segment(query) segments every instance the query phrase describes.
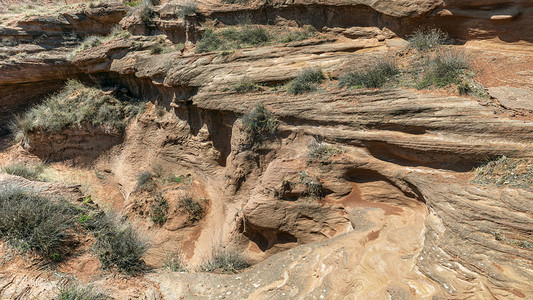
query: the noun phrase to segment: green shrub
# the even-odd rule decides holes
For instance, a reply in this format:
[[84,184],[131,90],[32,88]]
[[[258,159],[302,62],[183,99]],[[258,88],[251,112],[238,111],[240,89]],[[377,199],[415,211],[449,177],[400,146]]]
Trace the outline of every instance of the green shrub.
[[464,54],[459,52],[449,51],[438,53],[435,57],[428,62],[428,67],[421,80],[417,85],[419,89],[433,86],[440,87],[444,87],[452,83],[460,84],[461,75],[464,74],[465,70],[469,69],[469,64]]
[[301,30],[291,31],[287,32],[289,33],[283,34],[279,37],[278,41],[282,43],[286,43],[304,40],[314,36],[316,33],[315,29],[311,26],[306,26]]
[[231,87],[231,90],[238,94],[243,94],[251,92],[256,92],[264,90],[261,86],[247,79],[243,79]]
[[272,40],[272,37],[268,31],[260,26],[252,25],[248,25],[235,28],[228,28],[217,31],[210,29],[206,30],[201,39],[196,46],[196,52],[200,53],[223,50],[228,50],[244,48],[244,47],[257,46],[265,44]]
[[270,41],[272,38],[268,31],[263,28],[259,26],[251,25],[240,27],[240,31],[238,32],[237,41],[242,44],[254,46],[264,44]]
[[175,272],[182,272],[186,270],[186,266],[184,261],[184,257],[181,251],[177,250],[168,253],[166,253],[164,261],[164,267],[169,270]]
[[69,59],[71,59],[75,56],[82,51],[95,47],[101,44],[104,39],[104,37],[96,36],[89,36],[84,39],[82,43],[72,51],[69,55]]
[[197,4],[196,1],[187,1],[180,5],[178,12],[178,16],[183,18],[190,15],[197,15],[199,11],[198,10]]
[[105,300],[110,298],[107,295],[98,291],[94,287],[87,285],[88,286],[73,283],[69,283],[61,286],[57,298],[59,300]]
[[139,4],[140,0],[127,0],[123,2],[128,6],[133,7],[137,7]]
[[96,242],[94,246],[94,250],[103,267],[107,269],[114,268],[123,273],[134,275],[145,270],[145,265],[142,257],[149,247],[148,240],[141,236],[129,223],[125,222],[112,219],[112,217],[105,216],[97,220],[96,233]]
[[75,127],[80,128],[89,125],[102,128],[107,131],[116,130],[123,131],[126,125],[127,121],[137,115],[142,109],[142,102],[122,102],[98,89],[85,86],[77,80],[69,80],[61,91],[45,100],[43,103],[32,108],[22,117],[16,118],[11,127],[16,140],[19,141],[25,138],[27,134],[36,131],[40,131],[50,133],[60,133],[63,129]]
[[169,207],[168,202],[161,196],[163,195],[157,194],[153,202],[150,206],[150,217],[153,222],[161,226],[162,225],[167,221],[168,217],[168,213]]
[[205,272],[235,273],[243,269],[248,268],[251,264],[239,253],[235,249],[230,250],[226,250],[216,249],[218,250],[213,250],[213,252],[210,259],[204,262],[200,267],[200,271]]
[[382,87],[393,78],[401,72],[398,67],[394,61],[386,59],[387,60],[381,60],[374,64],[366,70],[362,71],[357,71],[351,72],[340,78],[340,85],[350,88],[358,88],[362,87],[371,88],[378,88]]
[[207,29],[202,36],[201,40],[197,43],[196,48],[196,52],[198,53],[202,53],[215,51],[219,49],[220,45],[222,45],[222,41],[219,36],[215,32],[215,31],[211,29]]
[[309,148],[308,157],[312,159],[324,160],[328,159],[332,156],[340,152],[338,149],[330,145],[320,142],[313,141],[313,142],[309,144]]
[[322,195],[322,184],[319,179],[316,175],[313,179],[306,171],[302,171],[298,173],[300,177],[299,183],[304,184],[306,187],[307,191],[310,196],[317,197],[321,197]]
[[262,144],[266,140],[276,135],[278,130],[279,122],[269,110],[262,104],[258,104],[251,112],[243,116],[242,120],[248,134],[251,140],[252,145],[257,144]]
[[1,171],[8,174],[20,176],[30,180],[36,181],[40,179],[40,174],[44,171],[44,167],[40,164],[32,165],[28,165],[20,163],[16,163],[18,164],[14,164],[3,166],[0,170]]
[[30,251],[38,253],[47,259],[59,259],[62,253],[66,252],[72,244],[73,240],[72,234],[75,227],[75,223],[77,211],[73,206],[62,200],[58,199],[51,199],[40,196],[30,190],[24,190],[14,186],[8,185],[4,185],[0,191],[0,238],[13,247],[22,251]]
[[142,4],[139,9],[139,16],[144,25],[148,27],[148,26],[152,25],[152,19],[154,18],[155,14],[152,5],[148,4]]
[[179,207],[185,210],[185,211],[188,215],[191,222],[195,222],[200,220],[202,216],[204,211],[202,206],[200,202],[187,195],[184,195],[186,196],[181,197],[178,204]]
[[301,74],[297,77],[291,82],[289,83],[288,88],[288,92],[294,95],[313,91],[317,89],[317,85],[321,83],[325,78],[325,77],[321,69],[316,69],[309,68],[311,69],[304,69]]
[[153,175],[151,172],[145,171],[143,172],[141,172],[137,177],[137,182],[136,189],[134,190],[139,191],[148,190],[150,189],[153,177]]
[[505,156],[502,156],[494,160],[489,161],[474,169],[475,178],[473,182],[481,184],[494,184],[498,186],[505,186],[529,189],[533,183],[533,162],[523,159],[509,158]]
[[446,34],[439,29],[417,29],[408,39],[409,43],[411,47],[419,50],[420,51],[436,48],[445,43],[448,38],[447,34]]

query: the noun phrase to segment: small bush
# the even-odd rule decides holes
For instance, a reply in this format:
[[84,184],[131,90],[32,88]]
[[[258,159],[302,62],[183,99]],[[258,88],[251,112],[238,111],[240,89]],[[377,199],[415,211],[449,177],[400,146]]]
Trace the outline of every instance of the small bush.
[[446,34],[439,29],[428,29],[424,30],[420,29],[414,32],[408,39],[411,47],[416,49],[420,51],[436,48],[445,43],[448,38],[447,34]]
[[113,220],[108,217],[104,217],[99,220],[98,228],[100,229],[96,232],[96,242],[94,246],[94,250],[102,265],[105,269],[115,268],[120,272],[133,275],[143,271],[146,268],[142,257],[149,247],[148,241],[139,234],[130,224],[122,222],[119,224],[118,220]]
[[139,4],[140,0],[127,0],[123,2],[125,3],[125,4],[130,7],[137,7]]
[[243,79],[231,87],[231,90],[238,94],[243,94],[251,92],[256,92],[264,90],[261,86],[247,79]]
[[164,261],[164,267],[169,270],[175,272],[182,272],[186,270],[186,266],[184,261],[184,257],[181,251],[177,250],[168,253],[166,253]]
[[188,215],[191,222],[195,222],[200,220],[203,214],[203,208],[200,202],[187,195],[186,195],[182,197],[181,197],[178,204],[179,207],[185,210]]
[[495,160],[489,161],[474,169],[475,178],[473,182],[481,184],[494,184],[498,186],[505,186],[523,188],[527,189],[530,188],[533,182],[533,162],[523,159],[509,158],[505,156],[502,156]]
[[59,293],[57,297],[58,300],[106,300],[110,298],[107,295],[98,291],[93,287],[89,285],[87,286],[82,285],[73,283],[68,283],[70,284],[65,284],[61,286]]
[[322,184],[319,179],[316,175],[313,179],[306,171],[302,171],[298,173],[300,177],[299,183],[304,184],[306,187],[308,194],[313,197],[321,197],[322,195]]
[[184,2],[179,8],[178,12],[178,16],[183,18],[187,16],[193,15],[197,15],[199,11],[198,10],[197,4],[196,1],[187,1],[189,2]]
[[315,29],[311,26],[305,26],[303,30],[301,30],[291,31],[285,34],[281,35],[278,41],[282,43],[286,43],[304,40],[314,36],[316,34]]
[[44,171],[44,167],[40,164],[34,165],[28,165],[20,163],[16,163],[18,164],[14,164],[3,166],[0,170],[1,171],[8,174],[20,176],[30,180],[36,181],[40,179],[40,174]]
[[71,59],[75,56],[82,51],[95,47],[101,44],[104,38],[99,36],[89,36],[84,39],[82,43],[70,53],[69,58],[70,59]]
[[214,51],[238,49],[246,47],[262,45],[267,43],[272,40],[272,37],[268,31],[260,26],[252,25],[247,25],[236,28],[229,28],[217,31],[210,29],[206,30],[201,39],[196,46],[196,52],[201,53]]
[[200,267],[200,271],[205,272],[235,273],[243,269],[248,268],[251,264],[239,253],[235,250],[214,250],[210,259],[205,262]]
[[169,207],[168,202],[161,196],[163,195],[158,194],[155,198],[153,203],[151,204],[150,209],[150,217],[153,222],[161,226],[162,225],[167,221],[168,217],[168,213]]
[[201,40],[197,43],[196,48],[196,52],[198,53],[202,53],[215,51],[219,49],[219,48],[223,43],[219,36],[211,29],[207,29],[202,36]]
[[362,87],[371,88],[378,88],[382,87],[395,76],[399,74],[400,71],[395,62],[391,60],[381,60],[373,65],[365,71],[357,71],[351,72],[340,78],[340,85],[345,87],[352,88],[358,88]]
[[248,25],[242,27],[238,33],[237,40],[242,44],[255,46],[256,45],[260,45],[269,42],[272,38],[267,30],[259,26]]
[[136,189],[134,190],[139,191],[148,190],[150,187],[151,182],[153,177],[153,175],[151,172],[145,171],[143,172],[141,172],[137,177],[137,182]]
[[71,246],[73,233],[77,211],[65,201],[55,199],[50,199],[40,196],[29,190],[23,190],[13,186],[8,185],[0,189],[0,237],[10,245],[22,251],[33,251],[42,255],[44,258],[57,260],[61,258],[61,254]]
[[317,89],[317,85],[321,83],[325,78],[325,77],[321,69],[306,69],[288,85],[288,92],[294,95],[313,91]]
[[107,131],[116,130],[123,131],[126,125],[127,121],[137,115],[142,109],[142,102],[122,102],[98,89],[85,86],[80,82],[75,80],[69,80],[61,91],[45,100],[43,103],[32,108],[26,113],[22,117],[16,118],[11,127],[16,140],[19,141],[25,138],[27,134],[36,131],[40,131],[50,133],[60,133],[64,128],[75,127],[81,128],[89,125],[102,128]]
[[243,116],[242,120],[244,125],[251,140],[252,145],[257,144],[262,144],[266,140],[276,135],[278,130],[279,122],[269,110],[262,104],[258,104],[251,112]]
[[452,83],[460,83],[460,77],[464,72],[465,70],[469,69],[469,64],[464,54],[459,52],[447,51],[446,52],[438,53],[434,58],[429,61],[427,70],[424,74],[421,80],[417,85],[418,88],[426,88],[431,86],[444,87]]
[[139,9],[139,16],[144,25],[147,26],[147,27],[152,25],[152,19],[154,18],[155,14],[152,5],[148,4],[142,4]]
[[308,157],[312,159],[324,160],[328,159],[332,156],[340,152],[338,149],[330,145],[320,142],[319,142],[314,141],[309,144],[309,150]]

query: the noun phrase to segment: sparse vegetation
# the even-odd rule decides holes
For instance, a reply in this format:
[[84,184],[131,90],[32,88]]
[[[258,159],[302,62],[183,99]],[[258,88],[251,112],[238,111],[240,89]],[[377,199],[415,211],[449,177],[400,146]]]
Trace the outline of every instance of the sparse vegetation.
[[262,45],[268,43],[272,38],[268,31],[262,27],[254,25],[246,25],[235,28],[229,28],[216,31],[209,29],[205,32],[201,40],[196,44],[196,52],[200,53],[224,50],[229,50]]
[[494,184],[498,186],[505,186],[528,189],[531,188],[533,181],[533,162],[523,159],[509,158],[505,156],[501,156],[500,158],[488,162],[474,169],[475,178],[473,182],[481,184]]
[[42,179],[40,176],[44,170],[43,165],[39,164],[30,165],[21,163],[15,163],[17,164],[12,164],[1,167],[0,170],[1,171],[8,174],[20,176],[25,178],[29,180],[37,181]]
[[184,257],[182,252],[178,250],[177,250],[170,252],[166,253],[164,261],[164,267],[169,270],[175,272],[182,272],[186,270],[186,266],[184,261]]
[[22,117],[16,118],[11,127],[13,133],[16,141],[22,140],[30,133],[36,131],[41,131],[51,133],[57,133],[66,128],[73,127],[81,128],[88,125],[102,128],[107,131],[117,130],[123,131],[128,121],[139,113],[142,109],[142,102],[124,101],[120,101],[113,97],[105,94],[100,90],[86,86],[75,80],[70,80],[60,92],[46,99],[43,103],[32,108]]
[[300,30],[290,31],[286,33],[281,35],[278,41],[282,43],[286,43],[304,40],[313,37],[316,33],[315,29],[312,26],[308,25],[303,27],[304,28]]
[[7,47],[13,47],[18,45],[19,43],[19,41],[12,37],[5,37],[1,39],[0,40],[0,46]]
[[159,36],[154,44],[150,46],[150,53],[154,55],[155,54],[163,54],[172,52],[176,51],[180,51],[184,49],[185,45],[182,43],[175,44],[170,44],[170,42],[166,40],[167,39],[163,36]]
[[242,117],[243,123],[251,140],[252,145],[256,145],[261,144],[266,140],[276,135],[278,130],[279,122],[274,116],[263,104],[259,104],[249,113]]
[[95,220],[95,230],[96,242],[94,246],[94,250],[103,267],[107,269],[115,268],[120,272],[132,275],[142,272],[146,267],[142,258],[144,254],[149,248],[149,244],[147,239],[141,236],[139,232],[134,229],[132,225],[124,221],[120,221],[115,218],[107,216],[103,216]]
[[309,92],[316,90],[318,85],[324,81],[325,77],[322,70],[317,68],[309,68],[303,70],[302,73],[291,82],[289,83],[288,88],[288,92],[295,95],[298,94]]
[[299,182],[299,183],[304,184],[305,184],[308,194],[313,197],[321,197],[322,195],[322,184],[319,179],[316,175],[313,179],[306,171],[302,171],[298,173],[300,177]]
[[428,62],[428,67],[421,80],[417,85],[418,88],[426,88],[431,86],[444,87],[452,83],[461,84],[461,77],[468,68],[469,70],[469,64],[464,54],[459,52],[451,51],[446,51],[435,54],[437,55]]
[[162,225],[166,222],[168,218],[168,214],[169,206],[167,201],[165,200],[161,194],[157,194],[155,198],[150,206],[150,217],[151,219],[155,224]]
[[436,48],[442,45],[446,42],[448,38],[447,34],[446,34],[439,29],[418,29],[410,36],[408,40],[411,47],[421,51],[432,49]]
[[202,216],[204,211],[202,206],[200,202],[199,201],[194,199],[191,196],[187,195],[183,195],[179,200],[178,204],[179,208],[186,210],[184,211],[188,214],[190,222],[195,222],[200,220]]
[[200,53],[216,51],[223,51],[227,54],[236,49],[266,45],[274,43],[285,43],[307,39],[315,35],[316,33],[313,27],[309,26],[302,28],[288,31],[286,30],[280,31],[279,29],[263,26],[247,24],[218,30],[210,29],[206,30],[200,41],[196,46],[196,52]]
[[248,267],[251,265],[243,256],[234,249],[226,250],[218,249],[214,249],[212,253],[211,258],[203,263],[200,267],[200,271],[205,272],[235,273]]
[[77,211],[73,206],[60,199],[51,199],[40,196],[30,190],[26,190],[10,185],[4,185],[0,191],[0,238],[16,249],[24,252],[28,251],[35,252],[50,260],[60,260],[62,255],[66,253],[73,242],[73,238],[72,233],[75,226]]
[[312,159],[325,160],[329,159],[330,158],[334,155],[341,152],[338,149],[331,145],[321,142],[314,141],[309,144],[309,148],[308,157]]
[[178,12],[178,16],[183,18],[187,16],[193,15],[197,15],[199,11],[198,10],[197,4],[196,1],[189,1],[182,3],[179,7]]
[[177,183],[182,183],[184,181],[185,177],[186,176],[173,176],[172,178],[171,176],[171,181]]
[[526,249],[533,250],[533,243],[527,240],[520,240],[508,238],[503,234],[498,231],[494,231],[493,234],[495,238],[495,240],[511,245],[520,247]]
[[128,0],[124,1],[124,5],[125,4],[128,6],[133,7],[137,7],[139,5],[140,1],[141,0]]
[[248,79],[243,79],[231,87],[231,90],[238,94],[243,94],[251,92],[256,92],[264,90],[261,86],[253,82]]
[[141,191],[148,190],[152,188],[152,183],[153,175],[151,172],[145,171],[140,173],[137,177],[137,180],[136,191]]
[[97,36],[89,36],[84,39],[82,43],[70,53],[69,58],[70,59],[71,59],[79,53],[87,49],[95,47],[101,44],[104,38],[105,37]]
[[222,2],[230,4],[237,4],[235,3],[243,4],[247,3],[251,0],[221,0]]
[[61,286],[57,297],[58,300],[105,300],[110,298],[105,294],[96,290],[93,286],[89,285],[83,285],[75,283],[69,283]]
[[369,68],[363,71],[355,71],[351,72],[340,78],[340,85],[345,87],[352,88],[359,88],[363,87],[368,88],[379,88],[383,87],[386,83],[391,81],[396,75],[400,74],[400,70],[396,64],[392,59],[383,59],[370,66]]

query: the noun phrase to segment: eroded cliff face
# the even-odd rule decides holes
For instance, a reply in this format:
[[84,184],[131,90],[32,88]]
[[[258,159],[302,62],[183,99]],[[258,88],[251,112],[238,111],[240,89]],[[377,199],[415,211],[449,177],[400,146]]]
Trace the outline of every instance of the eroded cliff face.
[[[485,160],[503,156],[527,160],[532,158],[533,123],[526,99],[533,89],[532,53],[527,30],[506,33],[508,29],[529,25],[531,5],[527,2],[434,1],[251,1],[246,4],[226,4],[216,1],[198,1],[198,7],[208,22],[217,19],[221,26],[233,24],[244,13],[257,23],[273,26],[312,25],[322,33],[306,40],[224,52],[194,53],[194,44],[205,29],[196,17],[178,18],[179,2],[170,1],[154,8],[153,23],[140,25],[138,10],[123,19],[126,7],[116,4],[101,4],[91,13],[105,15],[93,33],[104,34],[118,21],[134,35],[117,35],[66,60],[66,46],[54,61],[66,62],[49,72],[46,62],[6,61],[5,90],[18,94],[0,99],[3,111],[17,112],[36,98],[37,83],[57,92],[46,80],[58,82],[74,76],[92,84],[98,83],[104,91],[150,101],[139,116],[131,121],[123,134],[92,128],[70,128],[54,134],[34,130],[23,143],[3,147],[0,165],[18,161],[49,161],[57,183],[39,183],[0,173],[0,188],[9,184],[36,188],[44,193],[61,194],[76,203],[90,198],[97,210],[115,208],[151,237],[152,245],[143,258],[152,269],[142,276],[128,277],[101,270],[99,261],[90,253],[91,238],[86,236],[80,254],[44,271],[15,255],[0,268],[2,298],[14,299],[27,297],[52,298],[69,275],[91,284],[118,299],[215,299],[465,299],[525,299],[533,297],[531,265],[533,210],[530,178],[522,186],[482,184],[474,180],[473,168]],[[337,79],[355,66],[365,66],[380,57],[395,55],[405,65],[414,57],[401,37],[424,23],[441,27],[456,39],[487,38],[521,42],[507,45],[495,39],[471,41],[447,49],[466,52],[479,72],[476,78],[489,89],[515,87],[517,94],[502,93],[496,98],[459,95],[455,90],[417,90],[413,88],[353,89],[339,88]],[[210,256],[213,248],[233,249],[244,254],[254,265],[238,274],[227,275],[197,272],[199,266]],[[280,123],[276,135],[253,145],[243,116],[260,104],[264,105]],[[277,86],[297,77],[305,67],[320,67],[328,78],[319,91],[292,96]],[[144,172],[152,174],[151,182],[167,202],[168,215],[161,225],[149,218],[155,196],[139,188],[139,175]],[[183,253],[189,271],[176,273],[164,268],[165,253],[178,249]],[[263,91],[242,95],[231,89],[244,80],[263,85]],[[184,210],[180,201],[185,197],[198,200],[202,212],[195,216]],[[183,50],[153,54],[153,45],[173,46],[173,42],[187,42]],[[32,65],[41,79],[25,81],[15,69],[26,70]],[[28,83],[35,87],[29,94],[20,92]],[[35,31],[46,26],[32,23]],[[4,243],[2,251],[11,253]]]

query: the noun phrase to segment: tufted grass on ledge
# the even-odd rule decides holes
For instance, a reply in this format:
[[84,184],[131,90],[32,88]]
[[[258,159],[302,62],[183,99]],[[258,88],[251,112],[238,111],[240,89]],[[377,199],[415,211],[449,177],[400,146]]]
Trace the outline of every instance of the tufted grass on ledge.
[[44,166],[41,164],[33,164],[33,165],[21,163],[14,163],[16,164],[11,164],[3,166],[0,169],[3,172],[9,174],[23,177],[29,180],[36,181],[42,180],[41,175],[44,170]]
[[210,259],[206,260],[200,267],[200,271],[203,272],[233,273],[236,273],[251,266],[247,259],[235,249],[230,249],[226,250],[217,248],[213,250]]
[[496,159],[488,161],[473,170],[475,177],[473,181],[474,183],[483,184],[492,184],[498,186],[506,186],[516,188],[530,189],[533,184],[533,161],[525,159],[511,158],[504,156],[502,156]]
[[76,80],[69,80],[61,91],[45,100],[43,103],[32,108],[22,116],[16,117],[11,126],[11,130],[17,142],[25,139],[29,133],[40,131],[50,133],[58,133],[67,128],[82,128],[86,126],[98,127],[110,132],[114,130],[123,131],[128,121],[142,111],[143,103],[135,101],[120,101],[112,96],[106,94],[102,91],[96,88],[86,86]]
[[340,78],[340,86],[351,88],[359,88],[363,87],[368,88],[380,88],[392,80],[401,73],[395,61],[391,59],[383,59],[378,61],[365,70],[351,72],[345,75]]

